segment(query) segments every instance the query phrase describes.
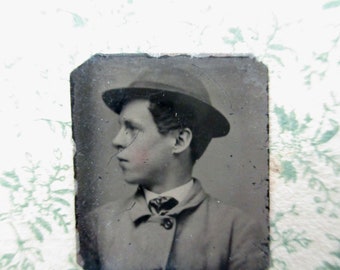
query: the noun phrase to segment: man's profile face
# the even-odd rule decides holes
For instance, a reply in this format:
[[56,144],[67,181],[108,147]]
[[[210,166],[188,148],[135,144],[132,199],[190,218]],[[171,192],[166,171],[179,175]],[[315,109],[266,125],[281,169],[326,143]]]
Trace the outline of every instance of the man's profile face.
[[171,134],[165,135],[160,134],[149,110],[149,100],[137,99],[129,102],[124,106],[119,116],[120,130],[113,140],[113,144],[118,150],[117,158],[125,179],[128,183],[135,184],[141,184],[147,186],[151,186],[156,184],[163,179],[164,173],[166,173],[167,165],[173,157],[172,151],[175,139]]

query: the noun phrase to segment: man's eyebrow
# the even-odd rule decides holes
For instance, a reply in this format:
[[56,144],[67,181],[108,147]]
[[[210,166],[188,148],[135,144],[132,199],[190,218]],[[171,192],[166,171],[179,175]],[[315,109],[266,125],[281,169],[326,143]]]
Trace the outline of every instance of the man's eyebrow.
[[125,125],[130,125],[138,127],[142,126],[138,123],[138,122],[132,119],[127,119],[125,118],[121,119],[120,117],[119,122],[119,123],[121,126],[123,122]]

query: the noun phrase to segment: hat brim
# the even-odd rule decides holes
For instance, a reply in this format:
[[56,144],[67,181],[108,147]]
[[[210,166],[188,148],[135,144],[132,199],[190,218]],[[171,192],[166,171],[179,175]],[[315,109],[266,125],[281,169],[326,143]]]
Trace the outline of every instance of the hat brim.
[[146,88],[138,88],[129,87],[125,88],[112,89],[105,91],[102,95],[103,100],[108,107],[116,113],[119,114],[127,100],[142,98],[150,99],[151,98],[171,100],[175,102],[176,105],[189,107],[193,109],[199,115],[202,120],[202,124],[206,125],[206,127],[209,131],[212,137],[221,137],[226,135],[229,133],[230,127],[229,121],[227,120],[225,116],[209,104],[208,104],[190,96],[180,93],[162,90],[158,90]]

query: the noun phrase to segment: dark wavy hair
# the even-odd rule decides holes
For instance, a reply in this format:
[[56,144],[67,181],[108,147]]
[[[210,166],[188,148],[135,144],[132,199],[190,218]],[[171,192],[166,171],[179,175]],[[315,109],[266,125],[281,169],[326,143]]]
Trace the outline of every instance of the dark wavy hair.
[[203,122],[203,117],[195,109],[191,107],[187,104],[185,105],[175,100],[163,100],[158,97],[150,97],[149,99],[150,103],[149,110],[153,117],[155,123],[158,129],[159,133],[164,135],[172,130],[188,128],[192,131],[193,137],[190,145],[191,155],[191,159],[193,163],[201,157],[204,152],[211,141],[212,137],[206,126],[208,123]]

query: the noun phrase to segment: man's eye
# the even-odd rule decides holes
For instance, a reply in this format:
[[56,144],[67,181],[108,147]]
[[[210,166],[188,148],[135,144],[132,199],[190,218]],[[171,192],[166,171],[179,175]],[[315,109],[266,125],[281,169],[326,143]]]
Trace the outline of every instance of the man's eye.
[[135,131],[137,128],[135,126],[128,124],[127,124],[125,128],[128,130],[133,131]]

